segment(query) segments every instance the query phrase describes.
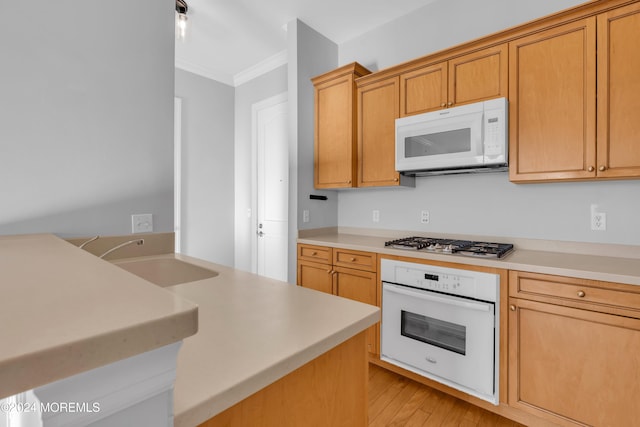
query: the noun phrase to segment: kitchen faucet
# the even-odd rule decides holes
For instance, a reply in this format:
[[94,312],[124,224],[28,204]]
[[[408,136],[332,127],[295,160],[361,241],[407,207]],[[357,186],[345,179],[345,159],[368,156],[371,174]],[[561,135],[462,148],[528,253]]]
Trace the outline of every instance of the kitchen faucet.
[[89,239],[85,241],[81,244],[78,246],[81,250],[82,249],[88,244],[98,239],[101,236],[97,235],[96,236]]
[[103,258],[107,255],[121,248],[131,244],[135,243],[138,245],[143,245],[144,243],[144,239],[133,239],[135,240],[130,240],[122,243],[108,250],[101,255],[100,254],[99,258]]

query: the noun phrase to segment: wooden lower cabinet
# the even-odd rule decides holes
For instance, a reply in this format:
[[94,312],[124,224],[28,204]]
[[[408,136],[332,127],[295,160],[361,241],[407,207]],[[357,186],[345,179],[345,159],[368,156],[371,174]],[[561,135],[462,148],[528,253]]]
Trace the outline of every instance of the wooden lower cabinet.
[[319,264],[302,260],[298,260],[297,284],[304,287],[331,294],[333,293],[333,285],[332,266],[328,264]]
[[[334,272],[335,294],[339,296],[376,306],[377,304],[377,288],[376,273],[372,272],[340,267],[334,267]],[[367,330],[367,348],[369,353],[379,354],[378,333],[378,326],[374,325]]]
[[[309,245],[299,244],[298,249],[297,278],[297,285],[373,305],[378,306],[377,263],[376,254],[367,252],[353,251]],[[379,354],[379,325],[374,325],[367,330],[367,350],[373,354]],[[325,262],[328,258],[331,262]]]
[[200,427],[237,427],[258,426],[271,427],[292,426],[316,426],[363,427],[367,426],[368,366],[366,353],[364,349],[365,333],[362,332],[289,374],[200,425]]
[[[561,425],[618,426],[635,426],[640,418],[640,380],[640,319],[608,313],[609,309],[622,310],[619,296],[625,292],[621,285],[611,284],[613,289],[609,290],[600,282],[525,273],[511,272],[510,282],[509,353],[509,405],[513,407]],[[609,303],[604,297],[608,292],[612,295]],[[596,303],[590,303],[589,298],[593,293]],[[637,297],[636,292],[628,292],[629,297]],[[552,292],[558,294],[554,301]]]

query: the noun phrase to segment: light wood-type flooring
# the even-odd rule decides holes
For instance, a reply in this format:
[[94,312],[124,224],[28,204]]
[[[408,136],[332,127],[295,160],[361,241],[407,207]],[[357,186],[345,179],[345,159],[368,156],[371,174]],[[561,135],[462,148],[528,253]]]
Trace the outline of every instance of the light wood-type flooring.
[[399,426],[424,426],[428,427],[447,426],[474,427],[479,426],[518,427],[522,425],[426,386],[370,363],[369,368],[369,427]]

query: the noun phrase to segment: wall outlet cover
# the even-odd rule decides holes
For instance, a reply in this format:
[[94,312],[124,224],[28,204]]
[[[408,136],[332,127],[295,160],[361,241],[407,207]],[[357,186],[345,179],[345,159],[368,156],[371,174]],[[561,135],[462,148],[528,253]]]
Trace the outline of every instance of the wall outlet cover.
[[133,214],[132,217],[132,233],[136,233],[153,232],[153,218],[152,214]]

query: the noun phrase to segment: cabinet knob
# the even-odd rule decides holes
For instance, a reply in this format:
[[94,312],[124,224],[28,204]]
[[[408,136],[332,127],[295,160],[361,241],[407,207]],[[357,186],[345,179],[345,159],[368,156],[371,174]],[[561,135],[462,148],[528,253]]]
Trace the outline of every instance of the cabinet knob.
[[577,296],[581,298],[585,297],[585,295],[586,295],[584,291],[581,290],[577,292]]
[[327,270],[327,274],[331,274],[332,272],[332,270]]
[[450,106],[448,107],[453,106],[453,102],[448,102],[448,104],[446,105]]
[[356,260],[355,256],[354,258],[353,256],[350,260],[351,262],[355,262]]
[[313,251],[311,254],[311,256],[316,256],[317,254],[317,252]]
[[599,168],[599,171],[605,171],[606,169],[607,168],[603,165],[602,164]]
[[443,103],[439,106],[443,107],[446,107],[446,103]]
[[399,180],[400,179],[396,177],[395,179],[394,177],[394,182],[398,182]]
[[516,306],[514,305],[510,305],[510,310],[512,311],[516,311]]
[[593,172],[595,170],[594,166],[589,166],[587,170],[590,172]]
[[350,180],[346,182],[349,184],[350,184],[353,182]]

